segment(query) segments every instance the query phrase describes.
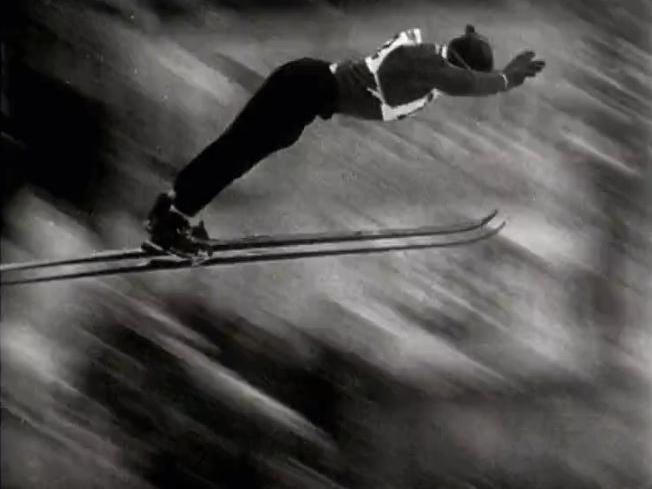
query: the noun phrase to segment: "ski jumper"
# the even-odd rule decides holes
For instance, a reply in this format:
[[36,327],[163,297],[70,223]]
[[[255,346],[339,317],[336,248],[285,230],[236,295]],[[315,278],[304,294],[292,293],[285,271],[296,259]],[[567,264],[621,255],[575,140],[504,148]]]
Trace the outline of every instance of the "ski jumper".
[[497,72],[485,73],[457,68],[447,61],[447,46],[423,43],[420,29],[409,29],[398,34],[388,41],[373,54],[365,58],[334,63],[308,58],[291,61],[274,70],[223,134],[206,148],[179,173],[174,183],[174,206],[185,215],[194,216],[222,190],[267,156],[296,142],[307,125],[317,117],[327,120],[337,113],[368,120],[387,121],[398,120],[413,114],[441,95],[490,95],[507,89],[504,76]]

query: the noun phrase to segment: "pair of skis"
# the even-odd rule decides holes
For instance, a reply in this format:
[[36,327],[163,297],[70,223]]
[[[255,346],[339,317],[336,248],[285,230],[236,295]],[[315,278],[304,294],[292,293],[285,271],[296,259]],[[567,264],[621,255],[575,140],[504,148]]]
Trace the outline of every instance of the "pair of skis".
[[[198,261],[144,248],[114,250],[81,257],[56,260],[44,260],[0,265],[3,286],[65,280],[161,270],[173,270],[186,268],[286,260],[316,257],[374,253],[465,245],[484,240],[498,233],[505,225],[504,220],[493,226],[499,211],[495,210],[481,218],[444,226],[429,226],[401,229],[391,229],[372,231],[298,234],[274,236],[255,236],[232,240],[210,240],[206,242],[212,254]],[[414,242],[414,238],[429,238],[427,242]]]

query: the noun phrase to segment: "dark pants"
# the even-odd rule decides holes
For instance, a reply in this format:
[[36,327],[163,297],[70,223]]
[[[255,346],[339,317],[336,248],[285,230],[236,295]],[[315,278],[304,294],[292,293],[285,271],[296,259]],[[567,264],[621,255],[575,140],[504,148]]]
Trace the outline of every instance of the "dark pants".
[[318,116],[328,120],[333,114],[336,107],[337,90],[336,82],[327,62],[306,58],[284,64],[270,75],[223,134],[206,148],[179,173],[174,184],[176,209],[192,217],[211,201],[218,193],[264,158],[277,150],[290,146],[297,141],[306,126]]

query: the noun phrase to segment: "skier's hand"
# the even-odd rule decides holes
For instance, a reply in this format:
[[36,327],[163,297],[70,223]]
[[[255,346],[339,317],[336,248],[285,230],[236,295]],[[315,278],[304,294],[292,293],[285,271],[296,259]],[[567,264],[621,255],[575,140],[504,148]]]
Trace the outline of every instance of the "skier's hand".
[[519,86],[524,82],[526,77],[533,77],[543,69],[545,65],[545,61],[541,60],[534,60],[535,54],[533,51],[523,51],[512,59],[504,68],[503,73],[507,79],[507,89]]

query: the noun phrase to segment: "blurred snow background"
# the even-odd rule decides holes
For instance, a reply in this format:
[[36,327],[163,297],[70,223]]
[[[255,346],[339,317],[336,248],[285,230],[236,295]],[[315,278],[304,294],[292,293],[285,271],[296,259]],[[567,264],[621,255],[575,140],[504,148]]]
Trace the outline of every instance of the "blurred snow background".
[[161,487],[568,488],[647,489],[652,485],[650,203],[651,48],[648,28],[652,15],[647,1],[485,2],[276,1],[140,0],[29,0],[3,4],[2,81],[2,262],[69,256],[137,244],[144,238],[141,223],[154,198],[182,166],[227,125],[270,70],[283,61],[304,56],[335,60],[368,53],[401,28],[421,26],[428,39],[445,42],[471,22],[494,42],[498,67],[521,49],[534,49],[548,64],[544,74],[518,90],[488,99],[443,99],[410,120],[380,125],[338,117],[309,126],[297,146],[271,157],[220,195],[203,214],[211,234],[227,238],[257,234],[396,227],[453,221],[498,207],[511,219],[507,228],[493,241],[464,248],[158,273],[2,289],[2,487]]

